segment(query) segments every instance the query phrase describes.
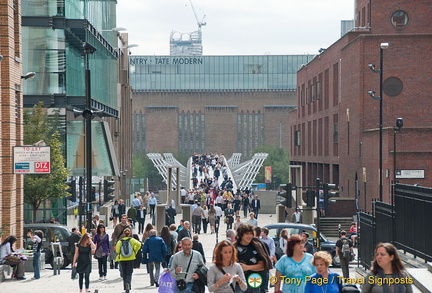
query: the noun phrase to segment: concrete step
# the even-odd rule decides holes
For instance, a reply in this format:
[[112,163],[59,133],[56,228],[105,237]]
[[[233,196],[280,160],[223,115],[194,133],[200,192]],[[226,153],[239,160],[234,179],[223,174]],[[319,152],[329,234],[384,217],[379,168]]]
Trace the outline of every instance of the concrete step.
[[407,270],[410,276],[413,278],[415,287],[419,290],[424,293],[428,293],[432,292],[432,282],[430,281],[432,278],[432,273],[426,268],[408,268]]

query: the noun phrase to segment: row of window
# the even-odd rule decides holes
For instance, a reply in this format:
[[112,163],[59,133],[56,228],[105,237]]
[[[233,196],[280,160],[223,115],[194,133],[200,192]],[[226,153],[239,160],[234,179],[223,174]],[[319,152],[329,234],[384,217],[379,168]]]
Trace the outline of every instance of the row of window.
[[328,116],[301,124],[291,126],[293,142],[292,154],[298,156],[330,156],[330,137],[332,137],[332,143],[333,147],[332,151],[334,156],[338,156],[339,129],[338,122],[338,114],[333,114],[333,126],[330,130],[330,120]]

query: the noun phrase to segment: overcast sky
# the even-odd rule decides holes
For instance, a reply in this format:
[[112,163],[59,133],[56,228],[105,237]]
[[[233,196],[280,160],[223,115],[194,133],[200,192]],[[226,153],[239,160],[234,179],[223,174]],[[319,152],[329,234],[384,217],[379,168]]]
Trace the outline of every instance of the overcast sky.
[[[313,54],[317,54],[320,48],[326,48],[340,38],[340,21],[354,19],[354,0],[191,0],[194,6],[200,22],[205,14],[206,26],[202,26],[203,46],[203,55],[209,55]],[[187,33],[197,30],[197,22],[192,9],[188,0],[117,0],[117,26],[127,28],[129,35],[129,43],[140,45],[131,49],[132,55],[169,55],[169,40],[171,31]]]

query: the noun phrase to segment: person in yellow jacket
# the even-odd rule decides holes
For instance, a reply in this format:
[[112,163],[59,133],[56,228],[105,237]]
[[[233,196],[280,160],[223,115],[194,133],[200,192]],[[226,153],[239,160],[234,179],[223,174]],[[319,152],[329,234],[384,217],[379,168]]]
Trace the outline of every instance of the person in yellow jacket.
[[[140,248],[141,250],[141,242],[131,237],[132,233],[131,229],[128,226],[123,232],[124,237],[116,243],[116,251],[117,255],[116,260],[120,263],[121,269],[121,274],[123,279],[124,289],[127,293],[129,293],[131,289],[131,284],[132,276],[134,265],[134,261],[136,258],[137,253],[141,253]],[[130,241],[133,251],[131,255],[127,257],[123,256],[121,252],[122,240]]]

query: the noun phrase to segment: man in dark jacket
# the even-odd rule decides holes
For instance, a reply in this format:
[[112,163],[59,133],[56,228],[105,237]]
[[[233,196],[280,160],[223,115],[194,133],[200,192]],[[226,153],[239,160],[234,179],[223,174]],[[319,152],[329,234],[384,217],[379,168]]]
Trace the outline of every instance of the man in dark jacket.
[[190,228],[190,222],[185,220],[183,229],[182,229],[178,232],[178,236],[177,241],[181,241],[184,237],[187,237],[192,238],[189,228]]
[[160,266],[163,261],[164,263],[166,252],[167,254],[167,249],[166,245],[164,241],[161,237],[156,236],[157,231],[153,229],[149,231],[150,237],[145,241],[143,249],[143,254],[149,253],[148,262],[151,286],[156,285],[156,287],[160,287],[158,283],[160,272]]
[[202,243],[198,241],[199,236],[196,233],[194,236],[193,234],[192,249],[198,251],[202,256],[205,265],[206,261],[206,260],[204,252]]

